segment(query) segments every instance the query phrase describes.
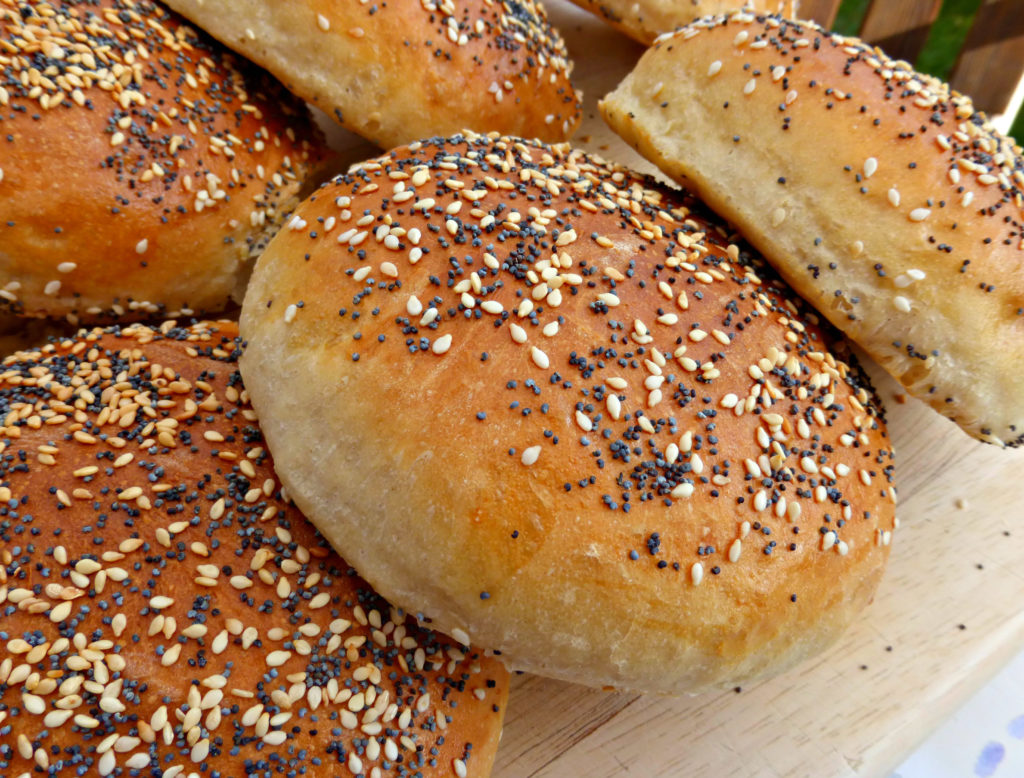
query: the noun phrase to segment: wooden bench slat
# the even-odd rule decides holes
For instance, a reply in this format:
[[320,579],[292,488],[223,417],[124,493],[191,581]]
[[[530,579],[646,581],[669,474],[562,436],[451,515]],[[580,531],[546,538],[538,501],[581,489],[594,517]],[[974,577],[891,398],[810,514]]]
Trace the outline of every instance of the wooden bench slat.
[[800,18],[813,20],[826,29],[831,29],[842,1],[843,0],[800,0],[798,8]]
[[977,107],[992,115],[1004,113],[1024,70],[1024,9],[1019,0],[986,0],[979,9],[950,79],[951,85],[959,91],[970,96]]
[[860,30],[860,37],[873,45],[879,46],[888,56],[914,63],[925,43],[931,26],[937,17],[941,6],[941,0],[872,0]]

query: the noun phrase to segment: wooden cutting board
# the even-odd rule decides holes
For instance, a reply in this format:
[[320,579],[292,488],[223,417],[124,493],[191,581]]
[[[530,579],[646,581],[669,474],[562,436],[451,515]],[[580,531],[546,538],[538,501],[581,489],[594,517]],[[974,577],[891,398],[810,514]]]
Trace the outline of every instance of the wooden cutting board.
[[[891,438],[896,446],[901,528],[895,535],[889,570],[874,601],[860,622],[827,654],[774,681],[686,699],[603,692],[526,675],[515,678],[494,778],[618,778],[622,776],[719,778],[887,776],[921,741],[1024,646],[1024,451],[1004,451],[974,441],[920,402],[902,397],[899,386],[863,357],[888,408]],[[585,119],[573,143],[602,156],[652,173],[657,172],[604,126],[595,105],[632,68],[644,49],[565,0],[547,0],[551,17],[566,38],[576,64],[573,81],[585,92]],[[370,144],[334,129],[331,142],[341,153],[339,168],[380,153]]]

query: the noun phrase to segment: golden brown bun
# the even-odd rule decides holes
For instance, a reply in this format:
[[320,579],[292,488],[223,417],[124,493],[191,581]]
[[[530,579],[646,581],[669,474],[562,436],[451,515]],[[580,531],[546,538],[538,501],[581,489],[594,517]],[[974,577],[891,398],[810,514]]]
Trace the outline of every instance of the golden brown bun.
[[695,191],[757,246],[796,289],[915,394],[979,439],[1015,446],[1024,441],[1024,384],[1017,375],[1024,360],[1024,245],[1022,241],[1024,171],[1020,148],[993,129],[964,96],[857,41],[826,33],[814,24],[745,14],[698,22],[659,42],[642,58],[636,70],[603,102],[603,114],[612,127],[669,175]]
[[651,44],[659,34],[673,30],[703,16],[718,14],[742,7],[758,12],[777,12],[794,17],[798,16],[799,0],[573,0],[577,5],[600,16],[607,22],[641,43]]
[[283,481],[298,504],[365,577],[406,608],[429,615],[440,630],[500,651],[512,667],[592,685],[677,693],[777,673],[833,641],[870,598],[882,572],[893,522],[891,451],[874,401],[857,373],[833,358],[823,332],[778,282],[762,282],[740,254],[680,194],[566,147],[545,147],[514,139],[476,136],[412,144],[337,178],[296,210],[303,228],[281,231],[259,262],[243,306],[241,329],[250,344],[241,365]]
[[254,257],[296,201],[299,188],[321,156],[320,140],[303,105],[265,74],[239,62],[221,46],[180,23],[180,18],[147,0],[20,2],[0,0],[0,237],[0,305],[26,316],[67,317],[73,322],[223,310],[244,287]]
[[468,128],[480,131],[497,130],[551,141],[568,139],[581,120],[581,98],[568,80],[572,68],[565,45],[537,0],[518,0],[513,4],[470,0],[457,5],[451,0],[413,0],[389,3],[337,2],[333,0],[291,0],[287,3],[264,0],[171,0],[167,3],[228,45],[269,70],[297,94],[319,107],[345,127],[386,148],[427,136],[453,133]]
[[136,774],[244,776],[256,769],[321,778],[340,775],[411,776],[488,775],[495,752],[508,691],[508,676],[501,664],[418,626],[371,591],[289,502],[279,484],[237,371],[237,326],[229,322],[178,327],[171,321],[156,331],[138,324],[117,333],[94,330],[40,351],[19,353],[0,364],[0,608],[3,615],[0,652],[0,774],[15,776],[49,768],[54,776]]

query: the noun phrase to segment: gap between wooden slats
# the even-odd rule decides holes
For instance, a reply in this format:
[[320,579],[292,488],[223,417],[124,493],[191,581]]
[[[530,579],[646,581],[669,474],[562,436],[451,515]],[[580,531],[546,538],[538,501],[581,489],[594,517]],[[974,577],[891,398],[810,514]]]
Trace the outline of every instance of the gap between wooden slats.
[[951,77],[950,82],[954,88],[972,98],[976,106],[990,114],[1004,114],[1024,72],[1024,5],[1018,0],[986,0],[979,9]]
[[810,19],[816,22],[826,29],[831,29],[842,0],[801,0],[799,6],[799,14],[801,18]]
[[862,39],[880,47],[891,58],[914,63],[925,43],[931,26],[938,15],[942,0],[873,0],[863,21],[860,33]]

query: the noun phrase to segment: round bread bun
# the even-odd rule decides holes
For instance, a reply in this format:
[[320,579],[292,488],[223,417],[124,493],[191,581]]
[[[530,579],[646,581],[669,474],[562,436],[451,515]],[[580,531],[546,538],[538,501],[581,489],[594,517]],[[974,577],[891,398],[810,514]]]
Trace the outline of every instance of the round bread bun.
[[236,60],[226,49],[182,24],[180,18],[148,0],[0,1],[0,306],[25,316],[67,317],[72,323],[223,310],[244,287],[254,258],[298,199],[299,189],[321,159],[321,140],[303,105],[262,72]]
[[243,305],[241,327],[249,346],[240,364],[283,482],[308,517],[380,591],[449,634],[499,651],[511,667],[590,685],[672,693],[732,684],[783,670],[832,642],[870,599],[883,570],[894,520],[891,451],[875,400],[857,369],[834,358],[825,333],[783,285],[761,278],[738,247],[679,193],[572,149],[494,136],[470,136],[415,142],[337,178],[296,209],[302,227],[280,232],[259,262]]
[[240,53],[269,70],[297,94],[317,106],[342,125],[385,148],[435,134],[451,134],[467,127],[481,131],[496,130],[551,141],[568,139],[581,121],[581,96],[569,82],[572,66],[564,41],[549,22],[544,8],[535,0],[496,3],[491,0],[468,0],[457,5],[451,0],[414,0],[396,3],[329,2],[325,0],[168,0],[167,4]]
[[1021,148],[992,128],[967,97],[858,41],[826,32],[813,24],[748,13],[699,21],[658,43],[644,55],[636,69],[601,105],[610,126],[670,176],[691,189],[742,231],[794,288],[872,356],[910,391],[974,436],[999,446],[1024,443],[1024,383],[1016,375],[1024,359],[1024,172]]
[[289,502],[277,479],[237,371],[237,325],[228,322],[181,327],[170,321],[157,330],[136,324],[119,331],[87,330],[59,344],[5,358],[0,365],[0,608],[0,774],[14,776],[198,775],[407,776],[487,776],[494,756],[508,692],[508,675],[500,663],[417,625],[374,593]]
[[649,45],[661,34],[675,29],[703,16],[718,14],[742,7],[754,12],[777,12],[794,17],[798,16],[799,0],[572,0],[579,6],[601,17],[610,24],[640,42]]

